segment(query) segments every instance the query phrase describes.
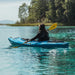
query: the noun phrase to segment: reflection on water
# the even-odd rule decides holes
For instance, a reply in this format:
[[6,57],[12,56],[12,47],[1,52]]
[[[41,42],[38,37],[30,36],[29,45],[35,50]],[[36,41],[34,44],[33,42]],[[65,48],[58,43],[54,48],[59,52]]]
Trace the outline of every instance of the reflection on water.
[[[33,47],[25,47],[11,48],[7,48],[11,45],[10,44],[8,40],[8,37],[12,36],[13,37],[18,37],[31,38],[36,35],[38,29],[37,25],[36,27],[18,27],[0,26],[0,36],[1,34],[0,39],[0,75],[75,75],[75,37],[74,39],[75,35],[75,28],[67,28],[69,29],[65,28],[65,29],[63,28],[58,28],[50,32],[49,31],[50,38],[51,40],[55,40],[55,39],[59,40],[68,41],[70,43],[70,47],[68,48],[62,48],[48,49]],[[64,31],[62,30],[64,29]]]

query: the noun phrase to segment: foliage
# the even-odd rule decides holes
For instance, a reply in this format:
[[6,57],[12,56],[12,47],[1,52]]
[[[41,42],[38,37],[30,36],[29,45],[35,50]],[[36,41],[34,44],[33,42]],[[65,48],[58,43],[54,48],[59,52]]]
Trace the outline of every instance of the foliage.
[[19,8],[19,12],[18,17],[19,15],[20,21],[21,23],[25,23],[25,20],[27,16],[28,11],[27,13],[27,6],[24,2]]
[[[28,6],[24,3],[25,4],[21,4],[23,5],[19,7],[19,13],[20,23],[24,23],[28,22],[32,23],[43,22],[49,23],[47,22],[60,22],[70,24],[75,24],[74,20],[75,22],[74,16],[75,18],[75,1],[73,0],[31,0],[31,4]],[[28,16],[27,14],[28,12]]]

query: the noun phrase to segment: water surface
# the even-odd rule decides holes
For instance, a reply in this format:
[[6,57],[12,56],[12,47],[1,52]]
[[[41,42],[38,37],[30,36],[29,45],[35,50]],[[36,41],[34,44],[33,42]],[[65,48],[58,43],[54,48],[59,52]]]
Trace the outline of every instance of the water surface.
[[[14,26],[15,27],[9,26],[0,26],[0,75],[75,75],[75,27],[58,27],[58,28],[54,30],[49,32],[50,40],[61,40],[69,42],[70,44],[69,48],[58,48],[48,49],[36,47],[35,48],[33,47],[24,47],[12,48],[8,47],[10,46],[10,44],[8,40],[9,37],[18,37],[27,38],[31,38],[36,35],[38,31],[38,27],[36,26],[32,27],[34,26],[27,26],[23,27],[19,26],[20,27]],[[50,27],[45,27],[48,28]]]

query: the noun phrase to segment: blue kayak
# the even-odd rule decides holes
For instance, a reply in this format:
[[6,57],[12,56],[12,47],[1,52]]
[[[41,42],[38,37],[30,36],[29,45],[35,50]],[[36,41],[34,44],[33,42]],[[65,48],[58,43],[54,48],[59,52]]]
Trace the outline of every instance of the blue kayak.
[[67,42],[56,42],[44,41],[38,42],[40,41],[32,41],[25,43],[24,44],[25,40],[21,38],[8,38],[8,39],[12,45],[22,46],[29,47],[40,47],[53,48],[57,47],[60,48],[65,48],[69,47],[69,43]]

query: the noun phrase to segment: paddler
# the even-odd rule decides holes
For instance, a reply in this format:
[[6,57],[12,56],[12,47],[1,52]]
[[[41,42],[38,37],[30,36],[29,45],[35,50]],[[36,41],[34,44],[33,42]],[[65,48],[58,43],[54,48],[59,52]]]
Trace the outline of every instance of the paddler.
[[39,31],[37,35],[31,39],[28,40],[23,43],[26,43],[30,41],[36,40],[37,39],[39,41],[49,41],[49,35],[46,29],[44,24],[40,24],[39,27]]

